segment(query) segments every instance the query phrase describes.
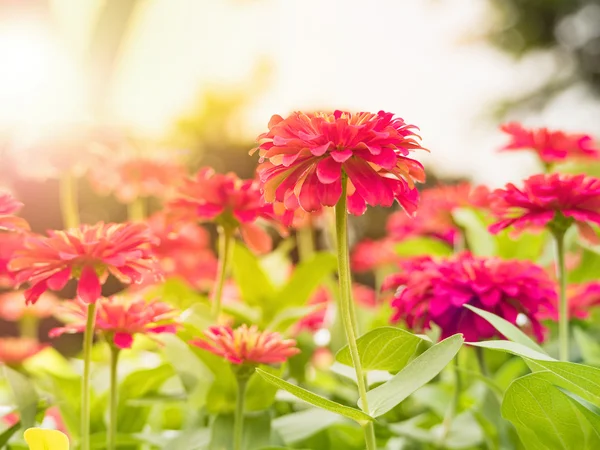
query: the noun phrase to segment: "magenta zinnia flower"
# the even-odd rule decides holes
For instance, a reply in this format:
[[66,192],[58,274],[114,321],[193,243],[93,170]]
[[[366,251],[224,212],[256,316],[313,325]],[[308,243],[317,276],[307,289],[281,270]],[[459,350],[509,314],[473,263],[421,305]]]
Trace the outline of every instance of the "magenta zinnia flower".
[[269,131],[259,136],[257,149],[260,155],[259,176],[263,184],[266,202],[282,202],[288,210],[301,207],[306,211],[317,211],[323,206],[334,206],[339,200],[342,190],[342,172],[348,176],[348,212],[359,215],[365,212],[367,204],[372,206],[379,205],[390,207],[396,199],[410,215],[414,214],[417,206],[418,194],[414,186],[414,181],[423,182],[425,175],[422,164],[408,157],[411,151],[424,148],[416,141],[415,127],[406,123],[400,118],[394,118],[393,114],[381,111],[376,114],[363,112],[358,114],[336,111],[332,113],[307,113],[295,112],[285,119],[277,115],[273,116],[269,123]]
[[564,231],[571,223],[575,223],[584,237],[592,241],[598,241],[595,231],[590,227],[590,222],[600,225],[600,179],[581,175],[554,174],[535,175],[525,180],[521,189],[510,183],[503,189],[497,189],[490,196],[490,209],[500,220],[490,226],[490,232],[495,233],[512,226],[518,233],[528,228],[539,229],[547,226],[553,229],[558,226]]
[[[130,348],[135,334],[142,334],[150,336],[154,334],[167,333],[175,333],[177,326],[175,319],[177,311],[167,304],[157,300],[146,301],[142,298],[119,296],[114,296],[106,298],[102,298],[97,301],[97,312],[94,330],[105,335],[120,349]],[[50,330],[49,337],[57,337],[66,333],[83,333],[86,327],[87,313],[87,304],[77,298],[76,300],[65,302],[59,309],[58,314],[63,316],[69,322],[63,327]]]
[[501,130],[509,135],[512,140],[501,149],[504,150],[532,150],[537,154],[541,161],[547,164],[558,162],[562,162],[570,158],[587,158],[598,159],[600,156],[600,150],[595,148],[593,140],[589,135],[566,133],[562,131],[556,131],[545,128],[533,129],[525,129],[521,124],[512,122],[502,126]]
[[441,328],[442,339],[457,333],[462,333],[467,341],[478,341],[495,337],[498,333],[492,325],[462,305],[468,304],[493,313],[516,325],[519,314],[527,316],[532,332],[539,341],[543,340],[543,329],[539,321],[541,314],[554,308],[557,296],[554,283],[542,268],[526,261],[508,260],[477,257],[466,252],[444,260],[436,261],[429,258],[421,258],[400,264],[403,270],[399,275],[392,276],[386,283],[386,288],[398,288],[391,305],[396,311],[392,318],[393,321],[404,320],[409,328],[416,330],[428,329],[432,322]]
[[295,346],[296,342],[292,339],[283,339],[279,333],[264,331],[259,331],[256,325],[248,326],[244,324],[235,329],[227,326],[220,326],[212,327],[204,331],[204,337],[190,342],[191,344],[208,351],[227,360],[235,365],[247,364],[251,365],[264,364],[277,364],[285,362],[288,358],[300,352]]
[[109,224],[99,223],[93,226],[83,225],[78,228],[64,231],[49,231],[47,236],[31,236],[26,239],[25,248],[16,252],[8,267],[15,273],[17,283],[30,283],[31,287],[25,291],[25,297],[28,303],[35,303],[41,294],[47,290],[61,290],[72,277],[78,279],[77,295],[87,303],[94,303],[101,295],[101,286],[106,280],[109,273],[113,275],[123,283],[128,284],[141,282],[143,275],[154,270],[154,260],[150,247],[152,237],[147,226],[143,224]]
[[14,215],[16,213],[22,208],[23,204],[19,202],[11,195],[5,192],[0,192],[0,230],[7,230],[11,231],[24,230],[28,230],[29,226],[25,220]]

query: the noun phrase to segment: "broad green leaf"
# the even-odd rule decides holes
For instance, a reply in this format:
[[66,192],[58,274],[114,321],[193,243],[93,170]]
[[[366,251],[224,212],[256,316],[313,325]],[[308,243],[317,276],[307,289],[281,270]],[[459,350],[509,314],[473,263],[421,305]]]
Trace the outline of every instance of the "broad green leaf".
[[343,420],[341,416],[323,409],[314,408],[310,408],[305,410],[281,416],[275,419],[272,424],[273,428],[280,434],[286,444],[290,445],[307,438],[330,426]]
[[553,386],[546,373],[533,373],[517,379],[511,384],[506,392],[502,405],[502,415],[515,426],[520,438],[527,449],[532,450],[562,449],[567,450],[575,450],[600,448],[600,441],[597,436],[593,435],[589,424],[569,398]]
[[574,404],[583,416],[587,419],[590,424],[592,429],[592,433],[596,435],[600,440],[600,408],[590,403],[578,396],[570,392],[559,387],[557,387],[558,390],[568,397],[570,401]]
[[600,344],[595,337],[587,333],[582,329],[578,327],[573,327],[573,333],[576,342],[581,352],[583,358],[583,362],[589,365],[600,366]]
[[204,296],[200,294],[195,290],[186,282],[179,278],[170,278],[149,291],[147,295],[148,298],[159,298],[163,301],[171,305],[179,310],[184,310],[194,305],[201,304],[208,305],[208,299]]
[[29,446],[30,450],[69,450],[69,441],[66,435],[60,431],[37,428],[28,428],[24,434],[24,438]]
[[[370,331],[360,337],[357,341],[358,350],[363,370],[378,370],[397,371],[401,369],[405,366],[415,353],[419,345],[424,339],[407,331],[398,328],[390,327],[381,327]],[[336,355],[336,360],[341,363],[349,366],[353,366],[349,347],[345,345]]]
[[376,418],[388,412],[414,392],[427,383],[443,370],[458,352],[464,341],[462,335],[456,334],[431,347],[411,362],[390,380],[367,393],[369,415]]
[[418,237],[419,238],[406,239],[395,245],[395,250],[398,255],[404,257],[423,256],[427,255],[432,256],[448,256],[452,254],[452,249],[446,244],[441,241],[430,238]]
[[468,247],[473,254],[480,256],[495,256],[497,252],[496,238],[488,232],[488,228],[485,222],[478,212],[470,208],[458,208],[452,212],[452,217],[455,223],[461,227],[465,232]]
[[504,319],[494,314],[467,304],[463,305],[463,306],[477,314],[487,321],[497,330],[510,341],[516,342],[532,349],[539,353],[546,354],[546,353],[539,345],[526,335],[523,331]]
[[259,260],[251,251],[241,244],[236,243],[232,262],[233,270],[233,276],[240,291],[244,302],[251,306],[263,306],[267,300],[273,298],[275,290],[269,278],[262,268]]
[[516,342],[504,340],[490,340],[492,341],[470,342],[466,342],[467,345],[503,351],[519,356],[538,360],[555,361],[555,359],[547,355],[548,354],[538,352],[525,345]]
[[257,373],[266,380],[277,387],[290,393],[300,399],[314,406],[327,410],[354,420],[359,423],[369,422],[373,420],[373,418],[361,411],[357,409],[346,406],[340,404],[320,396],[300,387],[292,384],[261,369],[256,369]]
[[7,366],[4,366],[4,373],[12,391],[20,416],[22,428],[30,428],[34,426],[38,407],[39,398],[32,381],[22,374]]

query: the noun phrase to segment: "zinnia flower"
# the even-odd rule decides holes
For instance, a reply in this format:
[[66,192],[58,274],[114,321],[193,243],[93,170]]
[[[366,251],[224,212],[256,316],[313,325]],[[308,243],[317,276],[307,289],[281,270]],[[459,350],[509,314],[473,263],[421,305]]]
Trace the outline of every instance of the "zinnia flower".
[[22,208],[23,204],[19,202],[11,195],[5,192],[0,192],[0,230],[7,230],[11,231],[24,230],[28,230],[29,226],[25,220],[14,215],[16,213]]
[[233,364],[240,365],[277,364],[282,363],[301,351],[295,347],[296,341],[292,339],[283,339],[279,333],[264,331],[259,331],[256,325],[248,326],[244,324],[235,329],[227,326],[211,327],[204,331],[204,338],[192,340],[191,344],[208,351],[227,360]]
[[270,250],[272,244],[270,236],[255,222],[259,219],[266,217],[258,184],[253,180],[242,180],[233,173],[221,174],[216,173],[212,168],[207,167],[199,170],[195,177],[185,180],[179,189],[174,199],[169,205],[171,212],[182,215],[184,218],[215,222],[227,230],[239,230],[246,244],[253,250],[259,253],[264,253]]
[[47,346],[32,338],[10,337],[0,337],[0,363],[4,363],[8,365],[18,365],[22,363],[27,359],[38,353]]
[[543,163],[548,164],[565,161],[570,158],[587,158],[598,159],[600,156],[600,150],[595,148],[593,140],[589,135],[566,133],[562,131],[554,131],[546,128],[532,129],[525,129],[521,124],[512,122],[502,126],[501,130],[510,136],[511,140],[500,150],[531,150],[535,152]]
[[600,179],[581,175],[554,174],[535,175],[525,180],[522,190],[510,182],[504,189],[497,189],[490,196],[490,209],[500,220],[490,226],[490,232],[495,233],[512,226],[517,234],[527,228],[538,229],[549,226],[551,230],[565,231],[571,223],[575,223],[584,237],[592,241],[598,241],[597,237],[589,222],[600,224]]
[[[596,281],[586,283],[569,285],[567,288],[568,318],[573,319],[585,320],[589,317],[591,310],[600,307],[600,282]],[[551,310],[546,312],[543,318],[555,321],[558,321],[558,304]]]
[[59,303],[58,298],[53,294],[49,292],[43,293],[34,305],[28,305],[23,301],[24,291],[9,291],[4,293],[0,294],[0,319],[16,322],[27,316],[32,316],[38,318],[46,318],[50,317],[54,314]]
[[342,194],[342,172],[348,176],[348,212],[357,215],[364,213],[367,205],[391,206],[396,199],[411,216],[416,211],[418,195],[413,182],[424,182],[425,175],[422,165],[408,156],[412,150],[423,149],[416,140],[415,127],[406,123],[400,118],[394,118],[393,114],[381,111],[376,114],[363,112],[358,114],[336,111],[332,113],[307,113],[295,112],[285,119],[277,115],[273,116],[269,123],[269,131],[258,137],[259,146],[250,153],[258,150],[260,155],[259,176],[263,184],[266,202],[282,202],[288,210],[301,207],[306,211],[315,211],[324,206],[335,206]]
[[[177,324],[175,318],[178,312],[165,303],[157,300],[147,301],[142,298],[119,296],[114,296],[106,298],[102,298],[97,301],[97,313],[94,331],[105,334],[119,349],[130,348],[135,334],[141,334],[148,335],[164,333],[175,333]],[[79,299],[63,303],[59,312],[69,322],[63,327],[51,329],[49,337],[57,337],[65,333],[83,333],[86,327],[87,313],[87,305]]]
[[526,316],[533,333],[538,340],[543,340],[543,329],[539,321],[541,313],[553,309],[557,297],[554,283],[542,268],[525,261],[477,257],[466,252],[438,262],[428,258],[422,258],[402,263],[403,272],[390,278],[385,288],[398,288],[391,305],[396,311],[392,318],[394,322],[404,320],[408,327],[415,330],[428,329],[434,322],[442,331],[442,339],[457,333],[462,333],[467,341],[480,341],[498,336],[498,332],[485,320],[462,306],[468,304],[493,313],[516,325],[518,315]]
[[354,246],[351,255],[351,266],[354,271],[359,272],[364,272],[373,271],[383,267],[387,267],[395,264],[400,259],[394,250],[394,242],[387,238],[378,240],[365,239]]
[[140,283],[144,274],[153,271],[154,261],[150,247],[152,237],[147,226],[143,224],[109,224],[99,223],[93,226],[83,225],[78,228],[64,231],[49,231],[47,236],[30,236],[26,240],[24,249],[17,251],[9,266],[10,270],[17,272],[15,278],[18,283],[30,282],[31,287],[25,291],[25,297],[28,303],[35,303],[41,294],[49,289],[61,290],[71,278],[78,278],[77,295],[87,303],[94,303],[101,295],[101,286],[106,280],[109,273],[113,275],[124,284]]
[[25,239],[25,234],[21,233],[6,233],[0,232],[0,287],[5,288],[10,288],[14,287],[16,283],[14,277],[14,273],[11,272],[8,267],[9,263],[16,251],[23,248]]

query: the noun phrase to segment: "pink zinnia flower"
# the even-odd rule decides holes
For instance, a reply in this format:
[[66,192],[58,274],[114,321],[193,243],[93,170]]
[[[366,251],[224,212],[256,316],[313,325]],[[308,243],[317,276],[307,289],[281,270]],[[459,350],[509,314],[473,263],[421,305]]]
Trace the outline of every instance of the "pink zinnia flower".
[[20,320],[24,317],[31,316],[38,318],[47,318],[52,316],[56,311],[59,301],[55,295],[49,292],[43,293],[34,305],[27,305],[23,300],[24,295],[23,291],[9,291],[4,293],[0,294],[0,319],[16,322]]
[[373,271],[383,267],[393,266],[400,259],[394,250],[394,242],[387,238],[377,240],[365,239],[354,246],[351,255],[351,266],[354,271],[359,272],[364,272]]
[[49,231],[47,236],[31,236],[26,239],[24,250],[18,250],[9,265],[9,269],[16,272],[15,278],[18,283],[30,282],[31,287],[25,291],[25,297],[28,303],[35,303],[41,294],[47,290],[61,290],[72,277],[78,279],[77,294],[86,303],[94,303],[101,296],[101,286],[106,280],[109,273],[113,275],[123,283],[128,284],[141,282],[143,275],[154,270],[154,260],[150,247],[152,237],[147,226],[143,224],[109,224],[99,223],[93,226],[83,225],[78,228],[64,231]]
[[526,261],[508,260],[477,257],[465,252],[445,260],[435,261],[429,258],[421,258],[401,264],[403,272],[390,278],[386,284],[385,288],[398,288],[391,305],[396,311],[392,318],[394,322],[404,320],[409,328],[417,330],[428,329],[432,322],[441,328],[442,339],[457,333],[462,333],[467,341],[480,341],[498,336],[498,332],[485,320],[462,306],[468,304],[493,313],[516,325],[518,316],[522,314],[528,318],[532,332],[539,341],[543,340],[543,329],[539,321],[541,315],[544,311],[553,309],[557,297],[554,283],[542,268]]
[[211,327],[204,331],[204,338],[194,340],[189,343],[223,358],[236,365],[247,364],[251,365],[266,364],[278,364],[284,362],[301,351],[295,347],[296,341],[292,339],[283,339],[279,333],[264,331],[259,331],[256,325],[248,326],[244,324],[235,329],[227,326]]
[[513,122],[502,126],[501,130],[509,135],[512,140],[500,150],[532,150],[537,154],[541,161],[547,164],[564,161],[570,158],[587,158],[598,159],[600,156],[600,150],[595,148],[593,140],[589,135],[568,133],[561,131],[554,131],[546,128],[532,129],[525,129],[521,124]]
[[[105,334],[119,349],[131,348],[135,334],[142,334],[150,336],[154,334],[167,333],[175,333],[177,325],[175,318],[177,311],[165,303],[157,300],[147,301],[142,298],[119,296],[114,296],[106,298],[102,298],[97,301],[97,313],[94,331]],[[86,327],[87,313],[87,304],[77,299],[63,304],[59,311],[69,322],[63,327],[52,329],[49,334],[50,337],[57,337],[65,333],[83,333]]]
[[[600,282],[596,281],[586,283],[569,285],[567,288],[568,316],[571,319],[587,320],[592,309],[600,308]],[[554,308],[546,312],[542,318],[549,319],[554,321],[558,321],[558,302]]]
[[36,340],[31,338],[9,337],[0,337],[0,362],[9,365],[18,365],[22,363],[27,359],[38,353],[46,347],[46,345],[40,343]]
[[0,287],[6,288],[10,288],[14,287],[16,283],[14,277],[14,273],[11,272],[8,267],[9,263],[16,251],[22,249],[24,246],[25,238],[25,234],[21,233],[6,233],[0,232]]
[[259,136],[257,149],[260,155],[259,176],[264,185],[264,195],[267,202],[282,202],[288,210],[301,207],[306,211],[317,211],[323,206],[334,206],[339,200],[342,190],[342,172],[348,176],[348,213],[359,215],[365,212],[367,205],[380,205],[390,207],[396,199],[410,215],[417,209],[418,193],[414,186],[414,181],[423,182],[425,178],[424,169],[420,163],[408,157],[411,151],[424,148],[416,141],[415,127],[406,123],[400,118],[394,118],[393,114],[381,111],[377,114],[365,113],[352,114],[347,112],[336,111],[332,113],[307,113],[295,112],[285,119],[277,115],[273,116],[269,123],[269,131]]
[[25,220],[14,215],[16,213],[22,208],[23,204],[19,202],[11,195],[5,192],[0,192],[0,230],[7,230],[11,231],[24,230],[28,230],[29,226]]
[[195,177],[185,180],[179,189],[174,199],[169,205],[171,212],[179,214],[188,219],[194,219],[202,221],[213,221],[226,229],[239,229],[241,235],[248,247],[259,253],[265,253],[271,249],[272,243],[270,236],[255,222],[259,219],[265,217],[265,211],[257,181],[251,180],[242,180],[233,173],[221,174],[216,173],[212,168],[207,167],[199,170]]
[[553,228],[560,227],[563,232],[570,224],[574,222],[584,237],[592,241],[598,241],[597,237],[589,222],[600,224],[600,179],[581,175],[554,174],[535,175],[525,180],[521,189],[510,183],[503,189],[497,189],[490,196],[490,206],[492,213],[498,217],[499,221],[490,226],[490,232],[495,233],[512,226],[518,233],[528,228],[537,229],[548,227]]

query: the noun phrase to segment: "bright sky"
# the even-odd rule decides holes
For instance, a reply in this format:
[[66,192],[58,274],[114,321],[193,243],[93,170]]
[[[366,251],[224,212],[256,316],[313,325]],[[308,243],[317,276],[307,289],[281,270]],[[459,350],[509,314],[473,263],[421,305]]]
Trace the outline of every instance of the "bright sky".
[[[517,63],[478,40],[489,18],[487,2],[478,0],[147,0],[141,2],[120,59],[120,68],[109,104],[113,116],[141,132],[157,136],[169,129],[171,121],[189,108],[199,90],[217,85],[244,84],[252,75],[258,61],[266,57],[274,68],[268,89],[248,110],[244,128],[251,138],[263,131],[271,114],[306,109],[388,110],[421,127],[424,144],[433,152],[420,159],[441,174],[469,176],[492,185],[519,179],[535,170],[533,159],[523,155],[499,155],[494,151],[504,140],[487,115],[495,100],[517,95],[542,82],[556,64],[548,55],[537,55]],[[588,101],[585,93],[576,90],[561,98],[541,116],[520,118],[527,124],[551,126],[600,134],[600,106]],[[51,0],[69,41],[75,50],[85,41],[100,1]]]

